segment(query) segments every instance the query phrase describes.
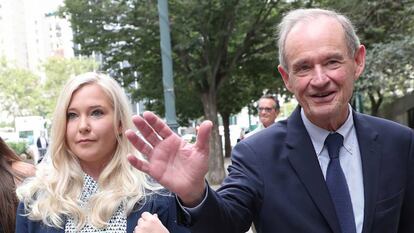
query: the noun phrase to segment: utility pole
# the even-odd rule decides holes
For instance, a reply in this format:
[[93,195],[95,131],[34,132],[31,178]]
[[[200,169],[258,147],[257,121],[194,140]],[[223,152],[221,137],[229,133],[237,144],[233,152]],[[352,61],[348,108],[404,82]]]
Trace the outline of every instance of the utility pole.
[[168,0],[158,0],[159,26],[160,24],[160,41],[162,60],[163,82],[164,93],[165,109],[165,113],[167,124],[171,129],[177,133],[178,125],[176,120],[175,101],[174,87],[173,76],[172,59],[171,52],[171,46],[170,31],[168,13]]

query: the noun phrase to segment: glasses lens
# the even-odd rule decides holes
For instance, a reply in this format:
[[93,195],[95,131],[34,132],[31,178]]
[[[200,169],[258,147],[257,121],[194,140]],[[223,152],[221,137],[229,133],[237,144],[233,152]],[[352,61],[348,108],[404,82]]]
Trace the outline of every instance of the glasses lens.
[[267,112],[271,112],[272,110],[272,108],[264,107],[259,107],[257,108],[258,112],[264,111]]

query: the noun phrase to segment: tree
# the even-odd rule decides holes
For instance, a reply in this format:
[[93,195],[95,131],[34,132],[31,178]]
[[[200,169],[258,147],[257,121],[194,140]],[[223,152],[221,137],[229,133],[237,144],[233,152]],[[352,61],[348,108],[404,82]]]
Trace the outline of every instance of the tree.
[[10,64],[3,58],[0,62],[0,98],[2,102],[1,111],[7,112],[13,119],[17,116],[22,116],[35,115],[44,117],[50,119],[56,103],[59,94],[64,83],[72,76],[86,72],[96,70],[98,66],[96,62],[90,59],[75,59],[77,58],[68,59],[56,57],[51,57],[43,65],[46,77],[44,82],[41,82],[41,78],[27,70],[15,67]]
[[362,94],[365,99],[369,100],[370,115],[378,115],[379,110],[384,101],[390,101],[398,96],[397,92],[404,93],[409,86],[407,80],[408,76],[402,74],[407,71],[407,67],[412,67],[412,50],[408,45],[412,44],[413,29],[414,21],[414,3],[409,1],[380,0],[382,1],[363,1],[360,7],[356,7],[352,10],[361,40],[367,46],[367,62],[365,72],[361,78],[356,82],[356,91]]
[[[269,74],[256,71],[259,70],[271,70],[272,68],[271,63],[266,62],[258,57],[250,58],[256,62],[256,63],[251,62],[251,69],[244,69],[239,73],[237,72],[232,76],[224,81],[222,88],[221,87],[218,93],[218,110],[222,118],[223,123],[225,148],[225,157],[230,157],[231,151],[230,132],[229,128],[231,116],[240,112],[245,106],[253,106],[255,102],[265,93],[268,94],[270,93],[291,96],[284,87],[282,80],[276,70],[276,66],[273,67],[274,71],[273,76],[270,71]],[[274,50],[272,58],[276,56],[276,50]]]
[[1,59],[0,64],[0,99],[2,104],[0,105],[1,111],[9,114],[13,119],[17,116],[38,115],[43,113],[41,93],[39,88],[39,77],[27,70],[15,67],[7,62],[5,59]]
[[[390,101],[397,96],[398,91],[403,94],[410,86],[407,80],[411,76],[406,72],[412,72],[412,53],[412,49],[407,45],[412,44],[413,31],[414,27],[414,2],[409,0],[396,1],[394,0],[366,0],[362,1],[351,0],[347,1],[328,1],[324,2],[325,6],[330,6],[349,16],[356,26],[358,34],[362,43],[367,47],[367,62],[365,72],[356,83],[356,92],[364,98],[370,101],[367,107],[372,115],[377,115],[381,106],[386,99]],[[402,75],[404,70],[405,75]]]
[[43,85],[43,98],[47,100],[44,104],[45,108],[43,116],[44,116],[50,119],[56,104],[56,102],[63,86],[70,77],[74,76],[90,71],[94,71],[98,69],[98,64],[94,60],[86,58],[79,59],[77,58],[73,58],[51,57],[43,64],[43,68],[45,72],[46,78],[45,82]]
[[371,115],[378,115],[380,106],[386,101],[390,102],[394,99],[412,92],[414,87],[414,61],[412,58],[414,55],[414,41],[411,36],[401,40],[389,42],[390,43],[377,43],[373,45],[367,55],[366,70],[362,80],[358,81],[357,90],[365,94],[369,98],[370,102]]
[[[173,0],[169,2],[173,52],[174,76],[177,111],[180,119],[189,119],[200,116],[201,113],[214,124],[211,141],[210,169],[208,180],[212,183],[220,183],[224,176],[222,148],[218,130],[219,92],[224,87],[234,87],[243,78],[236,76],[259,64],[254,58],[260,57],[265,69],[261,70],[257,69],[254,75],[245,77],[253,78],[260,77],[267,77],[267,84],[271,83],[273,67],[276,63],[274,28],[288,5],[282,1],[256,0],[228,0],[194,1]],[[81,45],[80,53],[88,55],[98,52],[103,55],[103,68],[110,71],[126,86],[137,79],[139,85],[138,90],[133,96],[146,101],[148,107],[163,115],[163,95],[161,76],[158,19],[155,5],[150,1],[118,1],[66,0],[62,13],[70,18],[75,34],[74,42]],[[246,92],[256,94],[242,99],[248,102],[257,97],[258,91]],[[223,107],[222,114],[233,113],[234,109],[230,111]],[[262,90],[262,86],[248,86]],[[235,79],[228,82],[229,86],[225,84],[227,79]]]

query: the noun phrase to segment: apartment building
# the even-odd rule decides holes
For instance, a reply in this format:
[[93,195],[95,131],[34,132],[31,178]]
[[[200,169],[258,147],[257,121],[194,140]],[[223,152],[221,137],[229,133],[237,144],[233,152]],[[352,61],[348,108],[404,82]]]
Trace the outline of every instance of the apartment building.
[[0,0],[0,57],[4,57],[10,62],[21,68],[26,68],[42,76],[41,64],[48,58],[52,56],[61,56],[69,58],[74,56],[72,40],[72,32],[70,24],[67,20],[59,18],[56,14],[57,6],[63,2],[60,0]]

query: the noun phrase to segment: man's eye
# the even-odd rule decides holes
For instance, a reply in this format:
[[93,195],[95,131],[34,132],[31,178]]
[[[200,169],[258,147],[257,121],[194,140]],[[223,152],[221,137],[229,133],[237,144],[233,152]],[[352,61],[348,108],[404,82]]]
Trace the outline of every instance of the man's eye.
[[310,69],[310,66],[304,66],[306,65],[298,67],[294,70],[297,72],[301,72],[306,71]]
[[301,71],[305,71],[310,69],[311,67],[308,65],[305,65],[301,66],[299,70]]
[[312,67],[309,65],[304,64],[302,65],[301,65],[297,67],[294,69],[294,73],[299,74],[297,75],[305,74],[309,71],[310,71]]
[[274,108],[264,107],[258,107],[257,109],[259,113],[263,111],[267,112],[268,113],[272,111],[273,109]]
[[327,62],[327,66],[330,68],[337,68],[340,64],[340,62],[336,60],[330,60]]

